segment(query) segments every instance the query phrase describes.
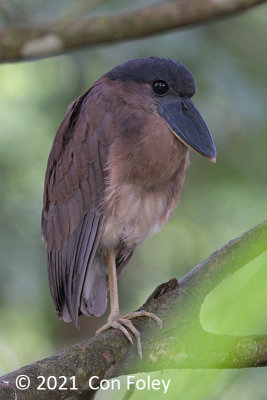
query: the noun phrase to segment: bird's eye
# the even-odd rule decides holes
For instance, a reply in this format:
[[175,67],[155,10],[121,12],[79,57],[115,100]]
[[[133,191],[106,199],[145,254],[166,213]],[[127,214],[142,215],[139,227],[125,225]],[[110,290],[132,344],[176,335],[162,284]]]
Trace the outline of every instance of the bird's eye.
[[167,93],[169,89],[168,85],[165,81],[159,80],[157,81],[155,81],[152,85],[154,93],[159,96],[163,96],[163,95],[167,94]]

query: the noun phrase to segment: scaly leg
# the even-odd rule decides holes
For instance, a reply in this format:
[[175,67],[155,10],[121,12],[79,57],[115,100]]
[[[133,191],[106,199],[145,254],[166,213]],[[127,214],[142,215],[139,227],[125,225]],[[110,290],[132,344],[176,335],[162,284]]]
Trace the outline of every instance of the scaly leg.
[[162,328],[162,323],[161,319],[154,314],[149,312],[143,311],[139,311],[130,313],[124,316],[120,316],[119,307],[118,289],[117,285],[116,260],[115,252],[111,251],[112,252],[108,252],[107,259],[108,277],[109,281],[110,299],[110,306],[111,310],[110,314],[108,318],[108,322],[96,331],[96,335],[112,327],[121,330],[129,341],[133,343],[131,335],[126,328],[136,337],[137,343],[138,353],[142,359],[142,349],[141,342],[140,333],[134,326],[130,320],[137,317],[144,316],[154,319],[158,324]]

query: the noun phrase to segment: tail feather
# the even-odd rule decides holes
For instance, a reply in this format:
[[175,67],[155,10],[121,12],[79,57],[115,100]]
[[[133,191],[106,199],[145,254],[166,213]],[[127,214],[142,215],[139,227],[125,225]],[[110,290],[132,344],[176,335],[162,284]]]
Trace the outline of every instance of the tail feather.
[[72,320],[78,327],[78,318],[80,314],[99,316],[104,313],[107,305],[107,289],[106,285],[107,275],[107,271],[106,262],[104,257],[96,256],[96,253],[101,235],[102,225],[101,217],[93,213],[89,213],[84,216],[79,225],[69,238],[63,247],[58,250],[52,250],[48,252],[48,273],[51,292],[57,312],[60,318],[67,322]]
[[85,279],[82,293],[81,304],[80,309],[83,314],[89,316],[91,315],[98,316],[102,315],[105,311],[107,306],[107,287],[106,283],[107,277],[107,269],[105,259],[96,257],[93,262],[88,269]]

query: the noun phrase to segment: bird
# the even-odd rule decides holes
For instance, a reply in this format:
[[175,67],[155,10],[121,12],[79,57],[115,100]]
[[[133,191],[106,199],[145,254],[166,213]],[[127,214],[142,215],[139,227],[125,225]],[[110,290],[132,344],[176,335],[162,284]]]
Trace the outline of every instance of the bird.
[[189,163],[189,148],[212,161],[216,162],[216,148],[208,127],[192,102],[192,97],[196,91],[195,79],[187,67],[174,60],[155,57],[147,57],[129,60],[117,66],[102,76],[85,92],[69,105],[66,114],[57,131],[48,160],[44,186],[42,218],[42,237],[46,244],[49,285],[57,315],[66,322],[72,321],[77,327],[79,315],[100,317],[107,308],[108,290],[110,297],[110,312],[107,323],[95,333],[98,334],[109,328],[120,329],[131,343],[136,338],[138,353],[142,358],[142,349],[140,333],[131,321],[140,316],[151,318],[161,327],[163,322],[157,315],[143,310],[120,315],[117,279],[128,264],[136,250],[146,238],[159,231],[165,224],[178,203],[185,178],[185,173]]

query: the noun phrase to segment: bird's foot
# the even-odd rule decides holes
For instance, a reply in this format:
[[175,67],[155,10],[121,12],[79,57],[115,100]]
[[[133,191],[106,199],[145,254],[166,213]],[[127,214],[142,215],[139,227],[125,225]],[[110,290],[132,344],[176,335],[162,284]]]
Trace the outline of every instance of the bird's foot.
[[129,331],[136,337],[138,353],[142,360],[142,353],[141,336],[139,331],[138,331],[130,320],[137,317],[142,317],[144,316],[152,319],[157,322],[160,328],[162,328],[162,320],[157,316],[153,313],[142,310],[142,311],[131,312],[123,317],[118,314],[110,314],[107,323],[102,326],[101,328],[96,331],[95,335],[99,334],[105,330],[112,328],[118,329],[122,331],[131,344],[133,344],[132,336]]

